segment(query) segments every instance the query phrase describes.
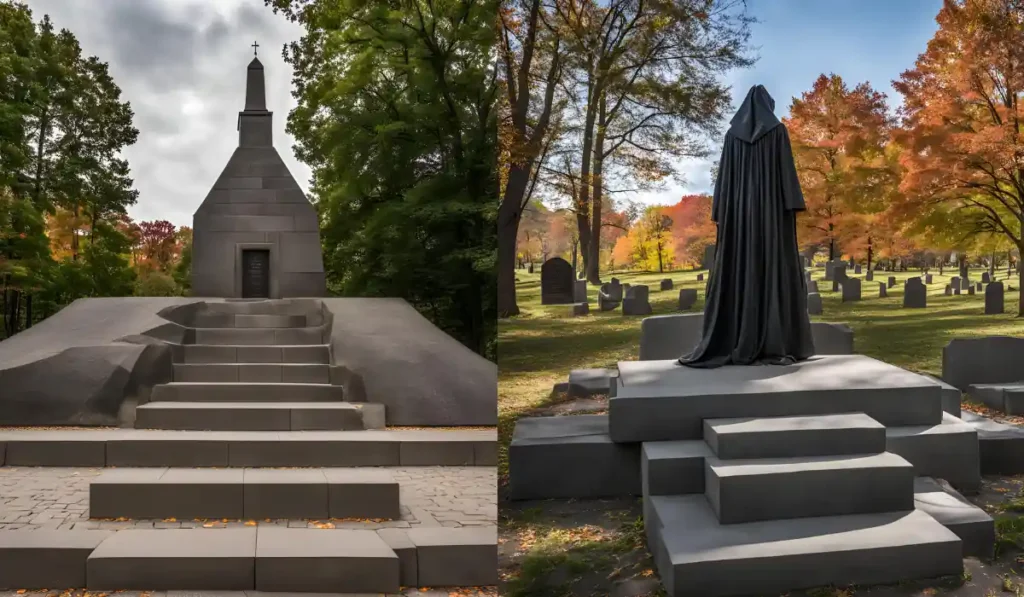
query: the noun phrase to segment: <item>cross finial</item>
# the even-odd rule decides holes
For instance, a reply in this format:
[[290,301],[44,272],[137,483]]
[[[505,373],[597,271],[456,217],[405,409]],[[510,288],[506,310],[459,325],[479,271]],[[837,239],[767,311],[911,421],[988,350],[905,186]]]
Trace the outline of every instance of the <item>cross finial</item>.
[[255,43],[251,46],[254,48],[254,56],[258,56],[258,49],[259,45],[257,42],[253,42]]

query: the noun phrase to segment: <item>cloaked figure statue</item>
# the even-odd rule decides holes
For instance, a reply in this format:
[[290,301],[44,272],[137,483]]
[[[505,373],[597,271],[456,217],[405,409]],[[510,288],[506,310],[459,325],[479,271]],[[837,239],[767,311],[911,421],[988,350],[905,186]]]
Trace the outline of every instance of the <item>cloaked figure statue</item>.
[[712,205],[712,218],[717,224],[717,248],[707,287],[701,342],[693,352],[680,358],[678,363],[691,367],[710,368],[728,365],[771,364],[786,365],[811,357],[814,350],[806,304],[807,289],[797,243],[796,212],[806,209],[795,168],[789,136],[785,127],[773,113],[775,102],[762,85],[750,89],[726,136],[717,176]]

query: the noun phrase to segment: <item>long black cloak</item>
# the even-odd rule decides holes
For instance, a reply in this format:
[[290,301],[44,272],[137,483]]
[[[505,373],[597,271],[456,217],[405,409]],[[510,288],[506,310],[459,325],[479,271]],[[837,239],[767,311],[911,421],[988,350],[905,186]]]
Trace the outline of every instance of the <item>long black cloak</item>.
[[693,367],[711,368],[732,364],[790,364],[807,358],[814,353],[806,302],[807,291],[796,235],[796,212],[805,209],[786,128],[773,114],[774,101],[762,85],[750,89],[726,136],[717,176],[712,207],[712,218],[717,224],[717,248],[707,287],[702,339],[694,352],[679,359],[681,364]]

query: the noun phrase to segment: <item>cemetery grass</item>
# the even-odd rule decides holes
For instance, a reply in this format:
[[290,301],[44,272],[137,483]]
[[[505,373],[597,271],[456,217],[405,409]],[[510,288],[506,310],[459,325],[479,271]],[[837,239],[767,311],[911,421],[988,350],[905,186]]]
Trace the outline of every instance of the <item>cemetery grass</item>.
[[[571,318],[568,305],[540,305],[539,268],[536,275],[517,270],[517,293],[521,315],[499,322],[498,351],[499,372],[500,541],[503,593],[509,596],[658,595],[662,592],[645,546],[639,500],[581,500],[533,502],[509,502],[503,493],[507,484],[507,450],[517,418],[570,411],[567,396],[552,390],[556,384],[566,382],[570,369],[614,366],[618,361],[636,359],[642,317],[621,315],[621,308],[603,313],[597,309],[597,287],[588,287],[591,315]],[[933,284],[928,285],[928,308],[902,309],[903,281],[921,272],[875,272],[874,282],[862,281],[862,301],[845,303],[824,279],[824,268],[814,268],[811,277],[818,280],[825,312],[811,320],[847,323],[855,332],[855,351],[918,372],[940,375],[942,348],[954,337],[1024,334],[1024,320],[1015,317],[1018,292],[1006,292],[1004,315],[984,315],[984,294],[943,296],[943,290],[957,270],[933,271]],[[1024,566],[1007,554],[994,564],[969,560],[965,579],[947,579],[929,584],[856,590],[857,595],[932,595],[981,596],[999,593],[1024,595],[1024,583],[1015,573]],[[668,272],[621,272],[602,276],[608,281],[613,275],[624,283],[648,285],[654,315],[676,313],[679,288],[697,288],[699,300],[689,312],[702,312],[704,283],[696,280],[699,271]],[[1002,525],[1004,544],[1024,545],[1024,525]],[[986,490],[998,499],[1024,501],[1019,480],[1010,489]],[[878,298],[878,283],[892,275],[898,280],[887,298]],[[853,595],[838,589],[818,589],[789,595]],[[602,412],[602,400],[581,401],[590,412]],[[672,278],[674,289],[659,291],[662,278]],[[1017,289],[1016,278],[1008,281],[1005,269],[996,278]],[[969,274],[974,282],[981,280],[981,268]]]

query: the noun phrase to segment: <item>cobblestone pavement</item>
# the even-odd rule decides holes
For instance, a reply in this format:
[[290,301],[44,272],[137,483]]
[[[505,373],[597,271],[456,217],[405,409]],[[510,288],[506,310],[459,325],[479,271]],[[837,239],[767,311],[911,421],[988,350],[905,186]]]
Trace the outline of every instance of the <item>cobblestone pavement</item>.
[[365,529],[431,527],[497,526],[497,473],[494,467],[388,467],[400,485],[401,519],[391,521],[319,520],[224,521],[220,520],[90,520],[88,516],[89,482],[104,471],[100,468],[0,467],[0,530],[31,530],[54,529],[61,530],[147,528],[222,528],[269,525],[308,528],[352,528]]

